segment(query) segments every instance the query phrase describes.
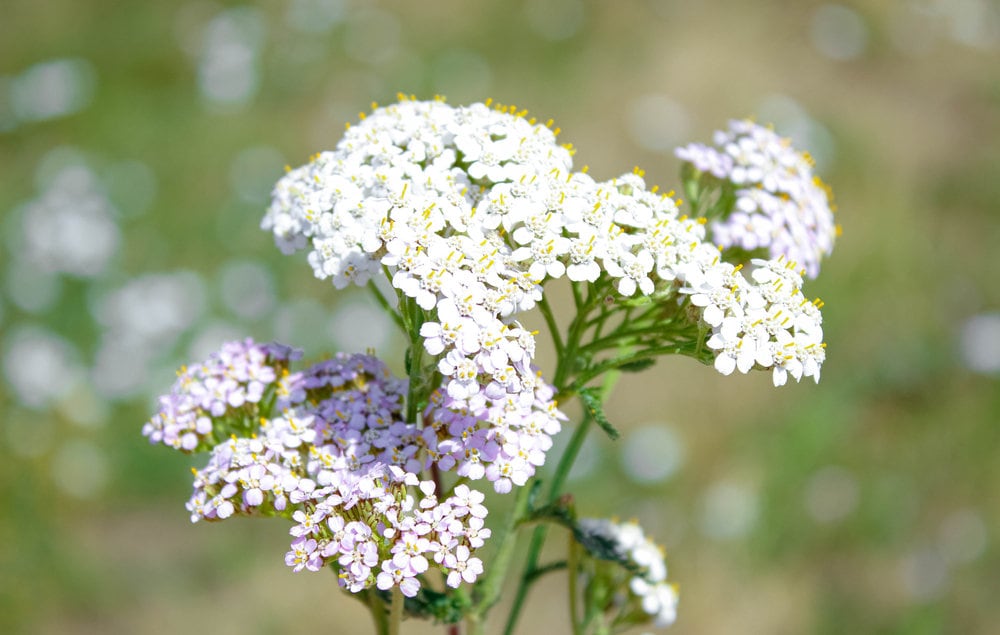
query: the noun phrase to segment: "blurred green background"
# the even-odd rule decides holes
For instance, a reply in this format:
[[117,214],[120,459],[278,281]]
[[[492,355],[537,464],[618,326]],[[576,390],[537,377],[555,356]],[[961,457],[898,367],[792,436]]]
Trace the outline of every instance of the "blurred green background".
[[[281,168],[335,145],[346,121],[401,91],[427,99],[440,92],[456,105],[491,97],[555,119],[595,177],[608,178],[642,165],[650,182],[678,186],[674,145],[710,138],[731,117],[756,116],[810,151],[837,195],[843,237],[806,294],[823,297],[828,356],[821,383],[773,389],[766,373],[728,378],[686,359],[668,360],[618,386],[608,414],[627,433],[619,443],[594,438],[570,483],[583,513],[636,517],[667,546],[671,578],[681,586],[680,617],[672,633],[1000,633],[1000,460],[1000,12],[990,0],[864,2],[468,1],[277,0],[270,2],[15,0],[4,3],[0,25],[0,364],[0,633],[220,633],[367,632],[367,617],[325,574],[293,574],[282,562],[289,538],[282,523],[246,521],[190,525],[183,506],[191,485],[184,458],[148,444],[139,431],[179,364],[202,357],[222,340],[246,334],[305,347],[309,354],[374,346],[399,367],[402,344],[366,297],[314,280],[303,257],[284,258],[257,227]],[[529,602],[522,632],[565,633],[564,580],[554,575]],[[410,624],[407,632],[444,632]]]

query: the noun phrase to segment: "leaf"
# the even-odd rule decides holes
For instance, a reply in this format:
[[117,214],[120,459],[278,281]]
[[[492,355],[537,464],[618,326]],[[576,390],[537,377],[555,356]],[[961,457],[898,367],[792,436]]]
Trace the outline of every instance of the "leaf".
[[[442,593],[422,586],[417,595],[411,598],[405,598],[404,604],[407,614],[416,617],[426,619],[430,617],[439,622],[446,624],[452,624],[460,622],[466,615],[471,607],[470,603],[467,597],[455,593],[449,589]],[[388,606],[392,596],[385,592],[378,592]]]
[[626,372],[639,372],[653,366],[656,362],[655,358],[645,358],[623,364],[616,369]]
[[583,547],[587,554],[596,559],[617,563],[624,566],[628,565],[629,561],[628,554],[623,550],[619,541],[601,530],[601,525],[590,523],[585,519],[582,523],[575,524],[572,529],[575,541]]
[[588,412],[593,419],[612,440],[616,440],[620,437],[620,433],[608,420],[603,410],[601,401],[597,394],[597,390],[593,388],[584,388],[578,392],[581,399]]

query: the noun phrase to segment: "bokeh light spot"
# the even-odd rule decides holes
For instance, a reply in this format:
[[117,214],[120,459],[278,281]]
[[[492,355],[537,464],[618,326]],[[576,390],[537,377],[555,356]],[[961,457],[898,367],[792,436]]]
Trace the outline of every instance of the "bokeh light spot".
[[759,508],[757,492],[747,484],[731,481],[719,481],[708,488],[703,497],[700,519],[701,530],[707,537],[719,540],[729,540],[743,537],[752,530],[757,521]]
[[960,352],[963,362],[968,369],[978,373],[993,375],[1000,374],[1000,312],[987,312],[972,317],[965,321],[961,328],[960,339]]
[[629,104],[627,112],[627,129],[630,137],[635,144],[648,151],[666,154],[672,153],[673,149],[688,138],[690,125],[688,112],[681,104],[668,96],[660,94],[649,94],[638,97]]
[[585,16],[585,6],[578,0],[535,0],[525,3],[523,11],[529,28],[542,38],[552,41],[559,41],[569,39],[577,33],[583,24]]
[[80,379],[82,374],[77,350],[67,341],[56,334],[36,326],[23,326],[8,335],[4,342],[3,368],[5,377],[22,404],[32,408],[43,408],[69,393]]
[[821,523],[830,523],[843,519],[856,509],[859,497],[859,486],[853,474],[844,468],[836,466],[828,466],[818,471],[811,477],[806,486],[804,500],[807,511],[814,520]]
[[83,109],[91,102],[96,84],[96,73],[91,63],[83,59],[71,58],[46,61],[33,65],[13,80],[9,90],[11,108],[17,118],[22,121],[41,121],[70,115]]
[[864,54],[868,38],[868,30],[864,19],[852,8],[837,4],[829,4],[819,7],[813,15],[810,34],[813,45],[819,52],[828,58],[841,61],[855,59]]
[[672,427],[664,423],[653,423],[629,431],[624,440],[621,453],[622,467],[627,476],[635,482],[642,484],[651,484],[660,482],[670,478],[684,463],[684,444]]
[[92,442],[82,439],[74,439],[65,442],[57,451],[52,462],[52,475],[56,486],[66,494],[79,499],[91,499],[99,495],[109,481],[110,471],[106,453]]
[[363,352],[370,348],[383,353],[388,351],[394,326],[383,311],[362,299],[355,296],[355,298],[345,299],[339,302],[329,323],[328,330],[338,350],[349,352]]

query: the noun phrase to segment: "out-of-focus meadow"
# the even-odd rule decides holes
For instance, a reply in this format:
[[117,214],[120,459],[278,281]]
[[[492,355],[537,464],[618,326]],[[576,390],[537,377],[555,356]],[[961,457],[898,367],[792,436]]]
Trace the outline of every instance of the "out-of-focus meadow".
[[[823,297],[828,356],[821,383],[773,388],[766,373],[726,378],[688,359],[670,360],[618,384],[608,414],[626,433],[619,443],[595,438],[582,456],[571,484],[582,513],[638,517],[667,547],[671,579],[680,583],[680,615],[672,633],[1000,633],[1000,202],[1000,13],[990,0],[722,3],[645,0],[598,3],[579,0],[378,2],[359,0],[278,0],[273,2],[13,0],[0,17],[0,364],[0,633],[242,633],[367,632],[366,616],[328,574],[293,574],[283,563],[288,528],[275,520],[188,524],[189,460],[146,442],[139,430],[180,364],[203,357],[225,339],[246,335],[303,346],[314,359],[323,351],[375,349],[401,366],[402,342],[364,293],[340,292],[313,277],[303,257],[282,257],[258,224],[282,167],[334,146],[347,120],[400,92],[460,104],[491,97],[555,119],[593,174],[602,179],[642,166],[648,180],[669,189],[679,184],[674,145],[709,138],[730,117],[756,116],[810,151],[836,195],[843,237],[806,294]],[[528,605],[522,632],[566,632],[563,579],[553,575]]]

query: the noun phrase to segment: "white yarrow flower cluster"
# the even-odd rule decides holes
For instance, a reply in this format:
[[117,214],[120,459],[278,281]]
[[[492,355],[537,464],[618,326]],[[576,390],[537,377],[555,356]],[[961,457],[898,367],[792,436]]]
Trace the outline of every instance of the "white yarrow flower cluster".
[[715,367],[721,374],[730,375],[735,369],[745,374],[754,368],[772,369],[773,382],[776,387],[785,384],[789,374],[797,381],[804,377],[811,377],[818,383],[825,352],[819,300],[809,301],[801,292],[802,278],[794,263],[780,258],[776,260],[753,259],[750,280],[742,275],[741,267],[719,260],[707,267],[688,267],[681,292],[689,294],[692,305],[700,308],[703,320],[712,330],[706,345],[716,353]]
[[590,537],[599,539],[614,552],[617,560],[634,573],[629,581],[628,591],[640,604],[642,608],[656,627],[670,626],[676,619],[678,596],[676,585],[667,583],[667,570],[663,550],[646,536],[640,526],[634,522],[619,523],[608,519],[589,518],[578,521],[579,530]]
[[[705,228],[697,221],[679,215],[677,203],[667,195],[648,189],[637,173],[598,183],[584,172],[571,172],[570,151],[556,143],[554,131],[508,109],[492,109],[483,104],[454,108],[439,101],[406,101],[377,110],[349,129],[335,151],[317,154],[309,164],[292,170],[277,185],[263,225],[285,252],[310,247],[309,261],[318,277],[331,278],[336,287],[366,284],[373,276],[385,274],[401,296],[415,302],[427,317],[420,330],[426,351],[438,359],[442,388],[424,416],[438,436],[426,439],[432,455],[443,470],[456,466],[463,477],[488,478],[499,492],[523,483],[543,461],[561,417],[533,366],[534,336],[516,321],[516,314],[534,307],[546,280],[565,276],[575,282],[596,282],[603,275],[623,297],[668,291],[697,296],[696,304],[706,309],[706,322],[721,334],[722,318],[747,315],[741,304],[768,295],[762,291],[737,296],[724,305],[697,304],[703,296],[732,296],[733,277],[725,277],[726,287],[712,290],[705,287],[720,279],[718,249],[705,242]],[[818,354],[806,360],[796,347],[793,359],[753,355],[754,367],[784,368],[787,364],[794,377],[818,375]],[[729,373],[733,333],[728,321],[716,368]],[[796,340],[799,332],[822,333],[818,328],[785,328],[803,351],[811,342]],[[763,283],[742,277],[738,288],[755,289]],[[737,365],[741,370],[749,370],[745,352]]]
[[734,209],[721,220],[713,222],[711,226],[713,241],[725,247],[737,246],[747,250],[766,248],[773,259],[782,256],[803,266],[810,277],[814,278],[818,275],[821,259],[831,253],[838,230],[834,221],[829,188],[812,172],[812,159],[792,148],[789,140],[778,135],[771,129],[746,120],[732,120],[727,131],[716,131],[714,147],[695,143],[676,149],[676,155],[699,170],[731,183],[737,188]]

